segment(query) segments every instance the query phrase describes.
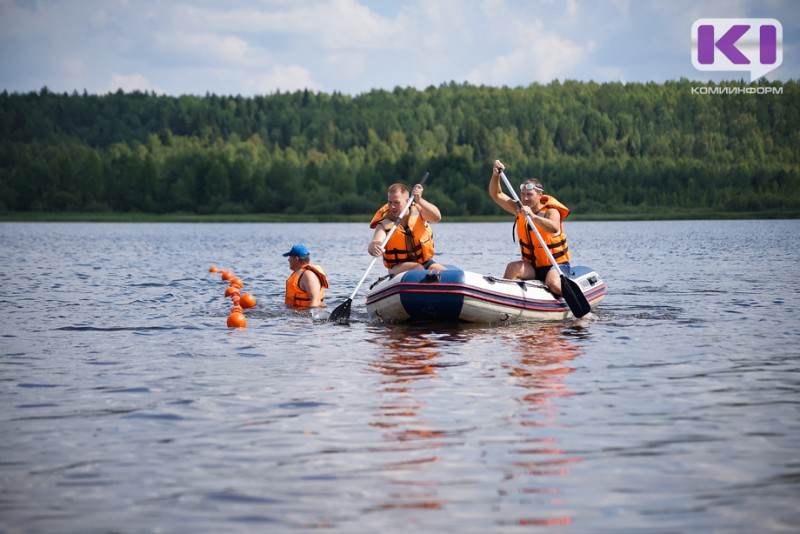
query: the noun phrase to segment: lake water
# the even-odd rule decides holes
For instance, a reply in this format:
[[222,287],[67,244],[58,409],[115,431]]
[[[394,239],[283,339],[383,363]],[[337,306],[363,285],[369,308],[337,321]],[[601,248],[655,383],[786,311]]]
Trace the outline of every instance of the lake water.
[[[308,530],[347,532],[798,532],[800,528],[800,221],[688,221],[682,222],[567,223],[574,264],[591,266],[605,277],[609,293],[597,312],[579,321],[501,325],[394,326],[368,323],[363,301],[370,283],[386,271],[378,263],[354,301],[350,326],[334,325],[282,307],[288,263],[281,255],[297,242],[305,243],[329,274],[328,311],[348,297],[372,260],[364,251],[372,233],[365,224],[0,224],[0,402],[0,532],[276,532]],[[510,223],[434,225],[439,261],[497,277],[518,254]],[[232,270],[258,299],[244,330],[225,326],[230,303],[219,275],[207,272],[210,264]]]

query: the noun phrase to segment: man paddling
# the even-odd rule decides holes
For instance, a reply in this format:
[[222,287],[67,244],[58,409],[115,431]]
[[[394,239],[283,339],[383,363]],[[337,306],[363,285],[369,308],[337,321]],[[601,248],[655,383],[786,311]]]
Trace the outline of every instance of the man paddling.
[[528,225],[527,217],[533,221],[560,269],[568,277],[571,273],[569,249],[562,222],[569,215],[569,209],[553,197],[545,194],[542,185],[537,179],[527,179],[520,186],[520,199],[523,207],[518,206],[517,201],[503,193],[500,183],[500,173],[504,171],[504,166],[499,160],[495,160],[489,186],[489,195],[501,208],[517,217],[516,230],[521,251],[521,260],[508,263],[503,278],[525,280],[536,279],[544,282],[552,293],[558,296],[562,296],[561,274],[554,268],[546,252],[539,242],[532,228]]
[[[423,188],[422,184],[416,184],[410,193],[414,198],[408,211],[398,223],[397,219],[411,197],[408,189],[404,184],[396,183],[389,187],[388,192],[387,203],[377,211],[370,224],[375,230],[373,238],[368,247],[369,254],[376,257],[383,256],[384,265],[388,268],[390,275],[417,269],[446,269],[433,259],[434,252],[433,235],[429,223],[441,221],[441,215],[437,206],[422,198]],[[397,221],[397,228],[383,248],[382,243]]]

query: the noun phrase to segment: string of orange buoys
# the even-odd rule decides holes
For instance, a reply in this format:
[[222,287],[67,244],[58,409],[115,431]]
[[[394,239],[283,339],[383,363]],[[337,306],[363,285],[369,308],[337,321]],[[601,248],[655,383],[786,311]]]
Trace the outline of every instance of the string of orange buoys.
[[227,319],[227,326],[233,328],[246,328],[246,318],[244,314],[244,309],[251,308],[256,306],[256,298],[251,294],[241,292],[244,284],[241,278],[235,277],[231,271],[220,269],[213,265],[209,268],[209,272],[216,273],[221,273],[221,280],[230,282],[225,291],[225,296],[231,298],[233,305]]

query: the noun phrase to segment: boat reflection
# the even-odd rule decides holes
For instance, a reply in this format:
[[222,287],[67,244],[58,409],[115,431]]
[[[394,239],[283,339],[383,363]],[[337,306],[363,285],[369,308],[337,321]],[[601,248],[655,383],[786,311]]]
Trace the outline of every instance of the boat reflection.
[[[473,499],[476,507],[490,506],[494,524],[504,527],[570,525],[574,518],[565,511],[568,505],[562,493],[573,466],[583,460],[561,444],[565,428],[569,427],[568,400],[573,394],[566,379],[575,369],[573,361],[582,354],[580,336],[588,335],[580,326],[560,324],[426,330],[401,327],[386,329],[369,340],[379,349],[368,364],[371,371],[380,374],[379,390],[373,396],[380,399],[369,425],[381,430],[382,446],[377,448],[378,460],[372,468],[386,477],[388,488],[371,508],[380,510],[397,509],[429,510],[446,508],[451,499]],[[453,413],[454,406],[449,405],[449,415],[442,412],[443,400],[438,396],[455,377],[447,368],[476,361],[485,366],[481,375],[466,373],[477,381],[475,395],[488,395],[486,403],[500,407],[516,407],[506,416],[476,407],[477,412],[489,418],[478,421],[474,417]],[[454,468],[472,454],[499,469],[495,482],[479,481]],[[483,483],[493,484],[495,498],[477,497]],[[497,439],[482,434],[488,427],[500,432]],[[475,359],[475,342],[481,346],[482,354]],[[496,400],[489,398],[494,394],[502,396]]]
[[[514,417],[520,428],[521,445],[511,450],[510,469],[502,491],[509,493],[515,492],[525,509],[540,509],[545,513],[540,516],[517,517],[511,520],[502,520],[501,524],[532,525],[567,525],[572,523],[572,516],[553,514],[553,511],[566,504],[559,488],[565,484],[556,477],[568,476],[572,465],[582,461],[581,457],[572,454],[560,445],[559,430],[566,426],[560,421],[564,407],[563,399],[574,394],[565,381],[565,377],[576,370],[570,363],[581,355],[581,348],[570,339],[584,335],[580,327],[559,325],[541,325],[533,333],[523,334],[512,332],[505,342],[519,356],[517,361],[505,365],[511,377],[523,391],[519,398],[521,409]],[[505,487],[517,483],[513,488]]]
[[378,504],[377,509],[416,509],[425,510],[442,508],[446,502],[438,496],[439,481],[427,480],[424,473],[425,469],[442,461],[440,452],[446,432],[433,428],[424,416],[427,406],[423,395],[417,394],[425,381],[438,379],[442,353],[438,349],[438,342],[423,332],[408,331],[399,328],[386,332],[386,336],[378,336],[371,341],[381,346],[378,356],[369,364],[372,369],[385,377],[381,382],[382,390],[379,397],[385,400],[378,406],[370,425],[384,431],[382,436],[387,445],[380,450],[390,459],[376,466],[379,471],[392,474],[389,482],[392,488],[386,501]]
[[442,355],[436,349],[436,342],[429,339],[422,333],[408,334],[402,330],[395,330],[382,337],[372,338],[367,341],[381,345],[380,357],[369,365],[388,377],[383,383],[392,388],[397,387],[402,391],[407,391],[407,385],[420,377],[436,377],[436,359]]

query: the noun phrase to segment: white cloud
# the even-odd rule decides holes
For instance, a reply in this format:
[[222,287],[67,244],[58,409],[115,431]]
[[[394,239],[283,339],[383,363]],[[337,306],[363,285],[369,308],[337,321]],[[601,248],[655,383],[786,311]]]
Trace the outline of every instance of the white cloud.
[[271,72],[245,80],[243,84],[244,93],[249,94],[267,94],[272,93],[278,90],[285,92],[292,92],[297,90],[308,89],[314,91],[321,90],[321,85],[314,81],[311,73],[308,69],[295,65],[284,66],[282,65],[276,65]]
[[576,0],[566,0],[566,12],[569,19],[575,21],[578,17],[578,8]]
[[697,75],[689,60],[691,22],[699,17],[718,16],[743,17],[770,16],[785,21],[784,65],[774,73],[782,80],[797,76],[796,40],[790,35],[797,8],[792,0],[651,0],[642,3],[629,0],[407,0],[399,3],[382,0],[179,0],[175,4],[153,0],[105,0],[26,2],[0,0],[0,90],[27,91],[46,85],[54,91],[115,90],[112,85],[141,90],[165,89],[171,94],[239,94],[289,91],[305,87],[328,92],[335,90],[356,94],[375,88],[438,85],[452,80],[491,85],[526,85],[534,81],[546,83],[556,78],[639,81],[675,79]]
[[484,62],[467,74],[467,80],[474,84],[497,85],[526,85],[534,81],[546,83],[556,78],[566,77],[575,66],[585,61],[594,48],[594,43],[577,44],[554,33],[545,31],[543,21],[537,20],[531,23],[516,23],[515,35],[525,36],[511,41],[510,50]]
[[184,5],[176,9],[176,14],[194,30],[212,28],[220,32],[239,32],[257,40],[260,35],[301,37],[309,44],[335,50],[351,48],[391,48],[403,25],[380,16],[355,0],[333,0],[329,2],[282,3],[274,8],[201,8]]
[[120,89],[126,92],[131,92],[136,90],[149,92],[152,91],[159,93],[163,92],[154,85],[144,76],[140,74],[121,74],[116,72],[112,72],[106,89],[100,93],[113,93]]
[[263,60],[264,56],[269,55],[264,51],[249,45],[247,41],[235,36],[210,33],[194,33],[179,31],[180,32],[157,33],[153,35],[155,44],[166,54],[177,54],[191,57],[203,63],[221,63],[228,66],[232,65],[251,66]]

